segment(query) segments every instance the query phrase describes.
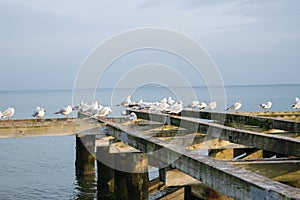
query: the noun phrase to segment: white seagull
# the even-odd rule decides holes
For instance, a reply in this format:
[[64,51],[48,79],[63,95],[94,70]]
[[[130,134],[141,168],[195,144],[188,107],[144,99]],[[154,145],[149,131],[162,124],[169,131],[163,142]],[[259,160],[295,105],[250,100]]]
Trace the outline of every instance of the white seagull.
[[293,108],[297,110],[300,109],[300,102],[299,98],[296,97],[295,99],[295,103],[292,105],[292,109]]
[[258,105],[267,112],[268,111],[269,111],[272,106],[272,102],[268,101],[268,102]]
[[178,115],[183,109],[183,104],[182,106],[183,102],[182,101],[178,101],[180,102],[176,103],[171,107],[170,108],[168,112],[168,113],[173,114],[174,114]]
[[167,103],[171,106],[175,103],[175,100],[172,99],[172,97],[168,97]]
[[210,111],[214,110],[217,106],[217,103],[218,102],[214,101],[208,104],[207,109],[209,109]]
[[67,107],[60,110],[54,113],[55,114],[61,114],[65,116],[67,119],[68,116],[72,111],[73,110],[71,105],[68,105]]
[[8,120],[14,115],[15,111],[15,109],[13,108],[10,108],[6,109],[3,113],[2,111],[1,118],[7,118]]
[[199,110],[202,110],[206,108],[207,106],[208,105],[204,102],[202,102],[198,104],[197,107]]
[[46,110],[45,112],[45,109],[38,106],[37,105],[35,112],[31,115],[34,117],[38,118],[42,118],[45,114]]
[[195,100],[194,100],[190,102],[188,106],[188,108],[194,109],[199,105],[199,101]]
[[232,105],[226,109],[226,111],[229,110],[234,110],[236,113],[238,109],[239,110],[242,106],[242,102],[240,100],[236,102]]
[[122,102],[121,103],[116,105],[116,106],[120,106],[120,105],[124,107],[130,107],[128,106],[132,103],[131,98],[131,96],[129,96],[131,95],[127,96],[126,100]]
[[132,111],[129,115],[125,116],[125,118],[131,120],[129,121],[133,121],[133,122],[137,120],[137,115],[133,112]]
[[91,118],[103,118],[107,117],[111,112],[112,114],[112,109],[109,107],[102,107],[102,109],[99,109],[98,112],[91,116]]

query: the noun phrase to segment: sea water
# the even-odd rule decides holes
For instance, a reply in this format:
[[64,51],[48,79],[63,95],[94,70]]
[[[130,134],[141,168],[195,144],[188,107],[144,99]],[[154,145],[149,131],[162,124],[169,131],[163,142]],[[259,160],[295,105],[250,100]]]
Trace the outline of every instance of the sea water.
[[[71,136],[63,137],[43,137],[0,139],[0,199],[91,199],[96,198],[96,180],[83,180],[75,176],[75,138]],[[242,100],[243,104],[241,111],[262,111],[257,105],[271,100],[273,104],[271,111],[292,111],[291,105],[294,103],[294,97],[300,97],[300,85],[261,85],[259,86],[235,86],[225,87],[224,95],[216,96],[216,99],[211,99],[211,88],[203,87],[196,87],[192,88],[196,94],[190,95],[183,95],[188,88],[166,88],[154,86],[135,89],[101,89],[92,91],[93,95],[88,100],[98,100],[100,104],[113,107],[114,112],[111,116],[120,116],[120,111],[123,109],[114,105],[130,94],[133,100],[158,101],[162,98],[170,96],[177,100],[182,100],[186,106],[192,100],[196,99],[207,102],[214,100],[221,101],[225,99],[226,107],[238,100]],[[2,111],[9,107],[14,107],[16,111],[12,119],[23,119],[32,118],[31,115],[37,105],[44,107],[46,111],[45,117],[64,117],[53,113],[70,104],[77,104],[72,97],[73,90],[44,90],[42,91],[0,91],[0,110]],[[85,92],[89,95],[89,91],[82,91],[81,95],[85,96]],[[224,108],[218,108],[217,111],[224,111]],[[75,118],[76,113],[72,114]]]

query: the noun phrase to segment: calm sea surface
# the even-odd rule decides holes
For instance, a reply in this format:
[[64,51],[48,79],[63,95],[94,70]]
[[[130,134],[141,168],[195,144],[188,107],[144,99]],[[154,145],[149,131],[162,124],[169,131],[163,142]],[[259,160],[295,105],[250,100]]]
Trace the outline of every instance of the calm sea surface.
[[[44,137],[28,138],[0,139],[0,199],[93,199],[96,195],[96,184],[95,180],[82,180],[75,177],[75,137],[67,136],[69,137]],[[81,91],[79,96],[82,95],[82,100],[91,101],[96,98],[101,104],[112,106],[114,111],[113,116],[119,116],[121,109],[114,106],[128,95],[126,94],[131,94],[133,100],[155,101],[167,96],[172,96],[173,98],[183,100],[185,105],[192,100],[196,98],[202,101],[208,102],[212,100],[225,101],[228,106],[238,100],[242,100],[243,104],[241,111],[259,111],[257,104],[263,103],[267,101],[273,101],[272,111],[290,111],[295,97],[300,97],[300,85],[275,85],[271,86],[233,86],[224,88],[226,96],[220,95],[216,95],[214,99],[211,99],[211,91],[204,87],[198,87],[194,88],[195,96],[186,94],[187,88],[175,88],[169,89],[157,87],[143,87],[136,90],[128,89],[121,89],[117,90],[107,89],[98,90],[92,94],[95,96],[84,99],[91,94],[87,91]],[[52,114],[56,111],[72,103],[72,90],[46,90],[44,91],[0,91],[0,110],[2,111],[9,107],[14,107],[16,112],[13,118],[18,119],[23,119],[30,118],[37,104],[46,108],[46,117],[62,117]],[[74,104],[79,103],[77,98]],[[77,116],[75,112],[73,116]],[[224,110],[220,108],[219,111]]]

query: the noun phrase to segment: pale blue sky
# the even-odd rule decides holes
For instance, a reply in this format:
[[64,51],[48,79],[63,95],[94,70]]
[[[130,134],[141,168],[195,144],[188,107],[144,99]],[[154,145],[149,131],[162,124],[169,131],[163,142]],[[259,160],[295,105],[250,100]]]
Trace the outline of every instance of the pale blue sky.
[[300,1],[295,0],[283,1],[236,1],[168,0],[164,1],[152,0],[106,1],[93,0],[91,1],[51,0],[0,0],[0,71],[1,79],[0,90],[47,89],[57,89],[72,88],[77,71],[89,52],[98,44],[111,36],[130,29],[142,27],[160,27],[176,30],[189,36],[205,47],[219,69],[226,85],[265,84],[300,84],[300,55]]

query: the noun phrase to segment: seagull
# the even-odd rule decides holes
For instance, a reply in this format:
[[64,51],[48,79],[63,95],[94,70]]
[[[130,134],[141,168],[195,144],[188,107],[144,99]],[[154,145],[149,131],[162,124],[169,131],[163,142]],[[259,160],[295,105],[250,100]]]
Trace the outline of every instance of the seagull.
[[214,102],[209,103],[207,107],[207,109],[212,110],[210,111],[214,110],[217,106],[217,102],[216,101],[212,101]]
[[37,105],[35,112],[31,115],[34,117],[38,118],[42,118],[45,114],[46,110],[45,112],[45,109],[38,106]]
[[8,120],[14,115],[15,111],[15,109],[13,108],[10,108],[6,109],[3,113],[2,111],[1,118],[7,118]]
[[99,107],[98,101],[96,100],[95,102],[91,104],[89,108],[86,110],[84,111],[86,112],[92,114],[90,113],[94,113],[98,111]]
[[200,110],[202,110],[206,108],[207,106],[208,105],[204,102],[203,102],[199,103],[200,104],[196,107]]
[[168,97],[167,103],[171,106],[175,103],[175,100],[172,99],[172,97]]
[[234,110],[236,113],[238,109],[239,111],[240,107],[241,109],[242,103],[240,100],[236,102],[232,105],[226,109],[226,111],[229,110]]
[[133,121],[133,122],[137,120],[137,115],[133,112],[132,111],[129,115],[125,116],[125,118],[131,120],[129,121]]
[[57,112],[53,113],[56,114],[61,114],[65,116],[67,119],[68,115],[72,112],[72,107],[73,106],[69,105],[67,107],[62,109]]
[[183,110],[183,106],[182,103],[183,105],[182,101],[178,101],[180,102],[176,103],[171,107],[170,108],[168,112],[168,113],[173,114],[179,115],[178,114]]
[[128,106],[132,103],[131,98],[131,96],[129,96],[131,95],[127,96],[126,100],[122,102],[121,103],[116,105],[116,106],[120,106],[120,105],[124,107],[130,107]]
[[73,110],[77,110],[81,109],[84,105],[84,103],[82,100],[80,103],[72,107]]
[[195,100],[194,100],[190,102],[188,106],[188,108],[194,109],[195,108],[199,105],[199,101]]
[[104,118],[110,114],[111,112],[112,114],[112,109],[109,107],[102,107],[102,108],[98,110],[99,111],[90,117],[91,118]]
[[126,110],[122,110],[121,113],[121,115],[125,116],[127,114]]
[[300,102],[299,98],[296,97],[295,99],[295,103],[292,105],[292,109],[293,108],[297,110],[300,109]]
[[268,111],[269,111],[272,106],[272,102],[269,101],[264,104],[260,104],[259,106],[267,112]]
[[169,108],[169,104],[167,103],[167,99],[165,98],[163,99],[162,99],[160,104],[159,105],[156,109],[156,111],[164,112]]

